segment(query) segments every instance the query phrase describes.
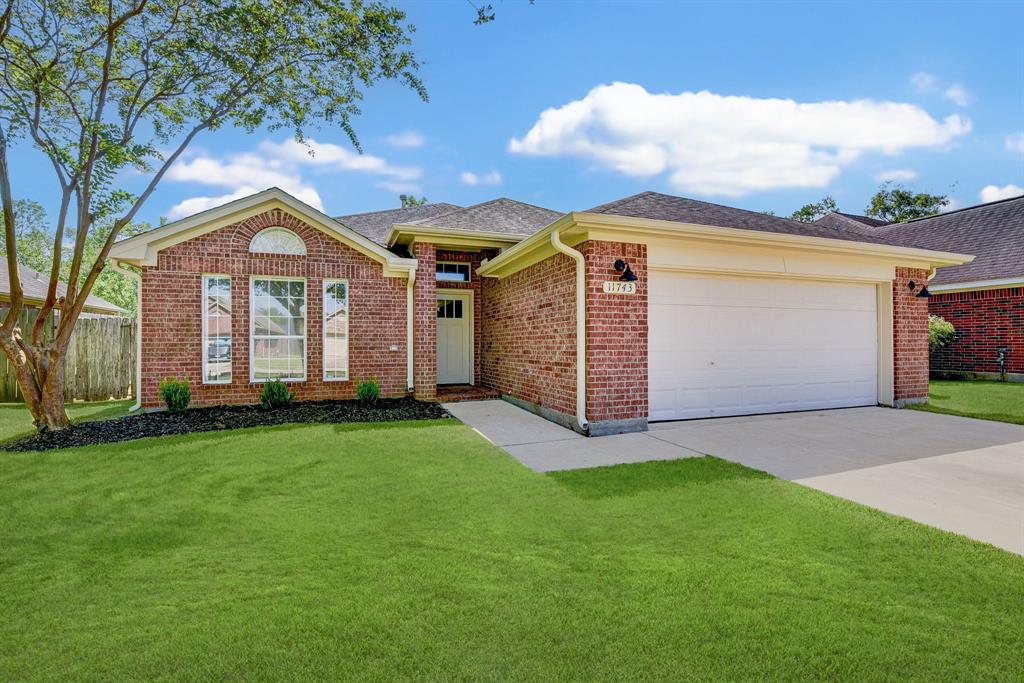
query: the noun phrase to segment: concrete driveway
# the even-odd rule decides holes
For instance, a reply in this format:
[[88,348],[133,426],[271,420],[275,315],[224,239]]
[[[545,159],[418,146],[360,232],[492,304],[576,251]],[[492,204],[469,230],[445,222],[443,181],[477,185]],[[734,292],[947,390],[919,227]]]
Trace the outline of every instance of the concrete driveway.
[[528,466],[540,472],[711,454],[897,515],[984,541],[1024,556],[1024,426],[912,411],[872,407],[652,424],[648,433],[586,438],[502,401],[484,401],[445,405],[455,415]]

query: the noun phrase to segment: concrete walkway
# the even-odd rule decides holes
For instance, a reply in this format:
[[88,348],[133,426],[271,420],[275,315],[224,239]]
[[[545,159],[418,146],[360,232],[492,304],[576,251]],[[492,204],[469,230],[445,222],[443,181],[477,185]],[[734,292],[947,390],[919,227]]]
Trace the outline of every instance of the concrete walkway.
[[582,468],[711,454],[876,508],[1024,554],[1024,426],[906,410],[862,408],[651,424],[650,432],[588,439],[501,400],[445,404],[450,412],[535,471]]

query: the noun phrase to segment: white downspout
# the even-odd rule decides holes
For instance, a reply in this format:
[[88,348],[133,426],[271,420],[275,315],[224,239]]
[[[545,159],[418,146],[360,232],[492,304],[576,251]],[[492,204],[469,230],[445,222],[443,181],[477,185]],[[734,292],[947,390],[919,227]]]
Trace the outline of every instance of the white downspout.
[[135,334],[136,338],[135,387],[135,404],[128,410],[132,413],[141,409],[142,360],[142,279],[140,274],[125,268],[118,262],[110,259],[109,263],[113,270],[122,274],[135,282],[137,295],[136,302],[136,327]]
[[414,374],[414,286],[416,274],[416,269],[414,268],[408,272],[407,293],[407,390],[413,392],[415,387]]
[[581,430],[586,433],[588,425],[586,414],[586,305],[585,297],[586,289],[586,264],[582,253],[566,245],[561,241],[558,230],[553,230],[550,235],[551,244],[558,252],[568,255],[575,261],[576,273],[576,401],[577,422]]

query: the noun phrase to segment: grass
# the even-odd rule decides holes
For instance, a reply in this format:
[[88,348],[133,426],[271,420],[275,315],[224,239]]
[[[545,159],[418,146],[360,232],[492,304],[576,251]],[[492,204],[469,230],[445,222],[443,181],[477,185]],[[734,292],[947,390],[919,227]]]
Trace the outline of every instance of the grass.
[[932,381],[929,385],[929,403],[910,406],[918,410],[1020,424],[1024,424],[1024,383],[985,381]]
[[[67,409],[70,418],[76,422],[101,419],[109,419],[126,415],[133,401],[125,400],[94,402],[80,402],[68,404]],[[34,429],[31,415],[23,403],[0,403],[0,442],[14,437],[32,433]]]
[[1024,560],[1007,552],[872,510],[711,457],[542,475],[528,470],[462,425],[448,421],[359,426],[303,425],[162,438],[80,449],[0,455],[0,680],[196,680],[502,679],[506,680],[695,679],[1019,680],[1024,673]]

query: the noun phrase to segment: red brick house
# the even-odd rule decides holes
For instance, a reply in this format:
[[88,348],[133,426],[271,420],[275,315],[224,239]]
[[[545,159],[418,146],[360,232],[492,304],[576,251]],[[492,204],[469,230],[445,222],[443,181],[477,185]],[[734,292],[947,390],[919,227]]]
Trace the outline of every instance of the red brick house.
[[470,207],[441,204],[331,218],[275,188],[155,229],[114,245],[111,261],[141,267],[141,403],[158,409],[157,383],[164,376],[187,376],[197,405],[256,401],[263,382],[272,377],[291,383],[300,399],[350,398],[361,378],[377,378],[384,396],[442,400],[449,386],[477,385],[589,435],[645,429],[648,421],[867,405],[896,405],[927,400],[927,302],[916,296],[932,268],[968,263],[970,256],[892,244],[883,239],[648,191],[584,211],[565,214],[503,198]]
[[929,311],[946,319],[956,327],[956,334],[952,343],[932,353],[930,359],[931,372],[937,376],[975,376],[992,379],[1004,377],[1012,381],[1024,381],[1024,195],[893,225],[885,225],[864,217],[832,214],[818,221],[839,229],[860,230],[899,244],[912,244],[943,251],[972,253],[976,258],[969,263],[939,268],[929,282]]

